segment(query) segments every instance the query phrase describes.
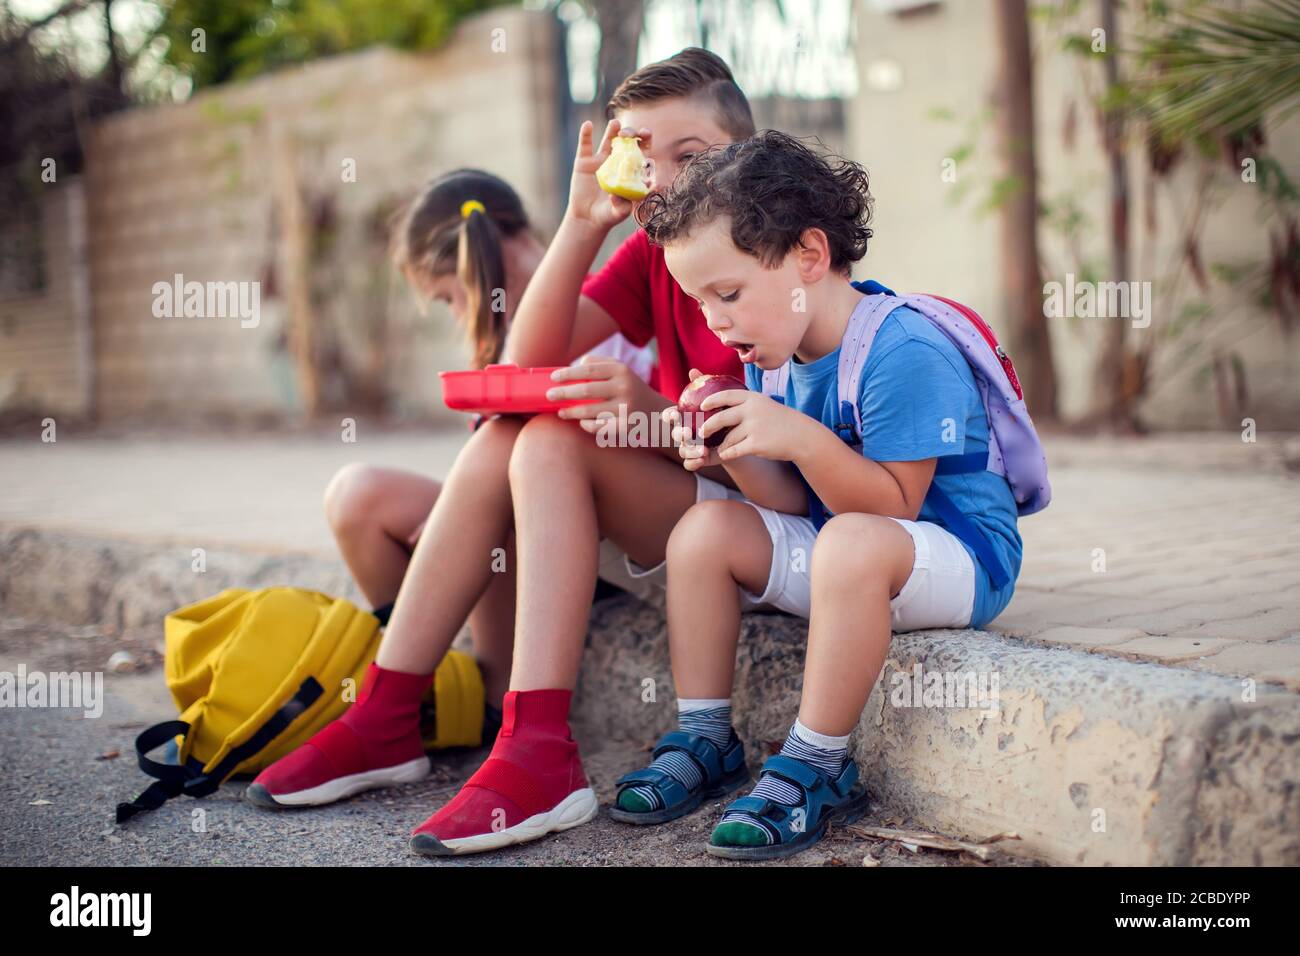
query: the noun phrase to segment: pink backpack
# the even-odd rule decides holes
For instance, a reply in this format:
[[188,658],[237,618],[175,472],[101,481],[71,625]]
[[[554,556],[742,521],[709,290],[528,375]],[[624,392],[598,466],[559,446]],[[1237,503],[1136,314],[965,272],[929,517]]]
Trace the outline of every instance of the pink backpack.
[[[841,345],[837,384],[838,411],[836,431],[855,448],[862,447],[859,401],[861,375],[878,329],[891,312],[906,305],[921,315],[953,343],[971,367],[989,422],[988,452],[958,453],[938,459],[935,476],[991,471],[1008,480],[1020,517],[1038,512],[1049,504],[1051,493],[1044,450],[1031,420],[1013,364],[986,323],[971,309],[954,301],[934,295],[899,296],[875,281],[852,283],[866,296],[852,314]],[[988,571],[994,587],[999,589],[1011,578],[983,535],[949,497],[932,484],[926,500],[952,532],[974,550]],[[789,373],[789,363],[778,369],[763,372],[762,392],[783,402]],[[810,518],[820,527],[827,515],[810,493]]]

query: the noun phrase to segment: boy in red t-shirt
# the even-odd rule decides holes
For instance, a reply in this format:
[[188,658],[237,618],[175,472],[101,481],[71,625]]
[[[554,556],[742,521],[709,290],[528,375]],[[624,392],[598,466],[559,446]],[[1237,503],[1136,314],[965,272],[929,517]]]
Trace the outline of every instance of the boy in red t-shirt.
[[[419,733],[420,702],[435,670],[472,609],[508,635],[511,615],[518,621],[513,684],[503,700],[503,728],[492,755],[455,800],[416,830],[411,846],[420,853],[465,852],[505,845],[588,820],[597,811],[566,722],[594,586],[596,554],[602,536],[627,553],[601,574],[643,592],[665,585],[664,548],[676,521],[699,500],[740,496],[720,467],[693,476],[684,471],[670,437],[655,447],[602,447],[597,416],[620,410],[659,422],[659,412],[675,402],[691,368],[740,375],[739,358],[710,332],[694,300],[684,294],[666,270],[662,248],[651,247],[638,229],[594,276],[587,273],[609,229],[629,216],[634,204],[600,190],[594,175],[618,130],[635,131],[650,165],[649,187],[666,186],[695,152],[745,138],[755,132],[749,106],[722,59],[693,47],[630,75],[606,106],[611,120],[595,153],[591,123],[583,124],[565,219],[514,311],[504,358],[521,366],[566,365],[620,330],[638,346],[654,340],[659,354],[657,392],[620,361],[598,358],[556,376],[592,382],[556,382],[556,398],[579,396],[600,400],[553,415],[493,418],[477,430],[458,457],[419,537],[382,642],[353,706],[301,747],[266,769],[248,789],[249,802],[268,807],[321,805],[376,787],[420,780],[429,773]],[[513,572],[512,536],[520,548],[519,614],[506,603],[483,606],[503,549]],[[512,535],[512,498],[524,521]]]
[[[651,447],[612,446],[599,435],[609,414],[655,420],[687,383],[689,369],[739,375],[739,357],[711,334],[695,301],[683,292],[665,267],[663,252],[637,230],[594,277],[586,273],[609,230],[632,213],[635,204],[601,191],[595,175],[620,130],[637,136],[649,161],[651,191],[666,187],[694,153],[748,136],[754,127],[748,104],[724,63],[711,53],[693,48],[635,73],[617,89],[606,111],[612,118],[596,151],[590,122],[581,130],[566,216],[520,303],[507,346],[512,360],[523,366],[560,365],[619,330],[636,345],[655,340],[659,350],[659,391],[653,391],[620,364],[597,359],[558,372],[551,397],[597,400],[529,420],[515,442],[510,468],[518,562],[515,647],[510,688],[503,701],[503,726],[489,758],[450,802],[414,831],[412,850],[429,855],[475,852],[522,842],[589,821],[598,810],[568,726],[569,705],[579,672],[602,536],[625,551],[628,571],[635,578],[663,581],[667,540],[680,517],[700,500],[741,497],[722,470],[687,474],[670,439]],[[740,742],[701,740],[696,743],[732,760]],[[679,714],[683,731],[691,728],[691,712]]]

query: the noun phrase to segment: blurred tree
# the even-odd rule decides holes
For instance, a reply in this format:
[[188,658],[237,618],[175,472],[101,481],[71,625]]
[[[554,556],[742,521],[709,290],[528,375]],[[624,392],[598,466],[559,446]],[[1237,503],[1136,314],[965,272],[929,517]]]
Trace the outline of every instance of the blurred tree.
[[1048,327],[1043,308],[1043,288],[1037,236],[1038,209],[1033,100],[1033,68],[1030,47],[1026,0],[995,0],[995,30],[998,47],[997,130],[1002,161],[1004,186],[998,207],[1002,228],[1001,265],[1003,290],[1011,332],[1010,351],[1019,368],[1027,405],[1037,422],[1048,423],[1057,418],[1055,375]]
[[[439,46],[459,20],[479,11],[506,4],[508,0],[286,0],[159,0],[164,16],[158,31],[169,42],[163,59],[190,75],[195,89],[253,76],[279,67],[376,44],[415,50]],[[203,30],[200,43],[194,31]]]
[[[644,22],[644,0],[602,0],[591,5],[601,32],[597,71],[597,88],[594,102],[603,111],[604,105],[620,83],[637,68],[638,48]],[[602,124],[596,123],[598,131]]]
[[[1125,370],[1134,366],[1125,349],[1126,321],[1112,321],[1105,327],[1103,344],[1093,369],[1093,416],[1117,431],[1134,432],[1137,426],[1126,384],[1135,376]],[[1103,142],[1108,161],[1110,198],[1109,229],[1110,277],[1112,281],[1128,281],[1130,276],[1129,181],[1122,113],[1109,110],[1103,117]],[[1107,95],[1112,97],[1121,84],[1118,53],[1119,37],[1116,14],[1116,0],[1100,0],[1100,20],[1105,42],[1113,54],[1106,56],[1103,62]]]
[[24,20],[13,15],[8,4],[0,5],[0,132],[0,207],[14,220],[41,186],[42,163],[52,159],[56,177],[78,173],[82,167],[82,134],[90,122],[130,103],[123,84],[123,73],[139,51],[125,52],[114,42],[114,53],[98,72],[85,73],[71,54],[41,40],[41,32],[87,11],[98,13],[107,29],[112,0],[69,0],[38,19]]
[[[1194,166],[1195,184],[1177,242],[1179,253],[1169,273],[1158,277],[1165,317],[1160,334],[1143,335],[1137,348],[1125,344],[1125,323],[1110,323],[1093,371],[1092,409],[1082,424],[1121,431],[1139,430],[1138,403],[1151,392],[1156,344],[1182,338],[1181,353],[1161,369],[1162,381],[1169,381],[1173,370],[1201,359],[1216,377],[1223,421],[1230,422],[1247,389],[1241,358],[1232,351],[1230,336],[1244,331],[1223,313],[1208,334],[1189,336],[1182,334],[1212,315],[1206,301],[1216,278],[1252,293],[1253,303],[1273,310],[1284,330],[1290,330],[1300,312],[1300,240],[1297,222],[1300,194],[1266,144],[1266,127],[1280,123],[1300,108],[1300,0],[1247,0],[1229,5],[1198,0],[1149,0],[1131,9],[1132,41],[1121,44],[1116,25],[1117,0],[1098,0],[1107,48],[1099,56],[1087,34],[1065,35],[1063,45],[1089,62],[1102,61],[1105,85],[1095,96],[1110,170],[1110,279],[1131,280],[1127,153],[1145,146],[1147,163],[1146,238],[1150,249],[1157,243],[1154,188],[1183,163]],[[1251,264],[1202,263],[1200,238],[1210,211],[1247,181],[1272,240],[1267,262]],[[1040,8],[1048,21],[1062,23],[1080,13],[1079,0],[1069,0],[1057,7]]]
[[[1147,126],[1151,168],[1165,178],[1185,153],[1191,153],[1203,182],[1250,183],[1270,241],[1270,254],[1263,263],[1214,263],[1207,272],[1200,255],[1200,237],[1208,217],[1193,217],[1184,237],[1178,279],[1190,274],[1198,293],[1187,305],[1195,315],[1211,285],[1211,276],[1255,293],[1255,304],[1271,310],[1286,333],[1300,320],[1300,192],[1267,146],[1267,131],[1300,110],[1300,0],[1248,0],[1230,5],[1199,0],[1148,0],[1145,10],[1147,29],[1137,50],[1138,75],[1106,103],[1109,110],[1126,113]],[[1196,341],[1183,351],[1183,363],[1200,358],[1215,379],[1222,421],[1231,426],[1245,406],[1248,390],[1242,358],[1222,342]],[[1204,208],[1206,190],[1197,195],[1197,209]]]

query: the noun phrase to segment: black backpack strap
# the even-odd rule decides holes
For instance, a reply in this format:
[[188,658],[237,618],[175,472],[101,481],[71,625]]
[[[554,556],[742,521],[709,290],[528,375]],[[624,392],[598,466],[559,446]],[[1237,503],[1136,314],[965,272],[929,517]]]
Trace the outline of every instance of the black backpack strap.
[[244,743],[232,749],[220,763],[209,773],[199,775],[185,781],[182,791],[193,797],[205,796],[215,791],[224,780],[232,774],[238,765],[253,757],[268,745],[323,694],[323,688],[314,677],[308,676],[300,686],[295,696],[278,710]]
[[116,822],[120,824],[139,813],[155,809],[171,798],[182,792],[185,781],[191,773],[185,766],[162,763],[151,759],[146,754],[176,736],[184,736],[190,731],[190,725],[184,721],[172,720],[151,726],[138,735],[135,742],[138,763],[142,771],[157,781],[130,803],[119,803],[116,812]]
[[137,757],[141,770],[158,780],[130,803],[118,803],[115,819],[120,825],[140,813],[156,809],[168,800],[183,793],[196,798],[210,794],[242,763],[254,756],[267,746],[324,693],[323,688],[315,678],[309,676],[303,681],[294,697],[279,709],[244,743],[233,749],[209,774],[193,767],[160,763],[147,757],[147,753],[177,735],[184,736],[190,729],[190,724],[177,720],[164,722],[146,729],[136,738]]
[[395,605],[395,601],[391,601],[373,609],[370,613],[374,615],[379,621],[381,626],[387,626],[390,617]]

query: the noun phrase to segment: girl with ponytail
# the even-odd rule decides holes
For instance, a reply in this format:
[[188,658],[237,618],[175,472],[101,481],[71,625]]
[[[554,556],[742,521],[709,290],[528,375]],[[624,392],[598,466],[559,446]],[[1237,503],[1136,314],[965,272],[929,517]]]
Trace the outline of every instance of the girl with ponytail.
[[499,361],[509,317],[505,305],[516,302],[545,250],[532,233],[520,199],[510,186],[491,174],[474,170],[457,170],[436,179],[399,216],[392,234],[393,260],[421,299],[445,302],[468,336],[474,368],[481,368]]
[[[343,557],[360,588],[385,622],[406,579],[414,581],[385,636],[376,661],[394,669],[426,673],[412,658],[440,659],[444,648],[425,647],[430,615],[437,615],[454,634],[468,620],[489,703],[484,742],[495,736],[499,703],[507,687],[513,643],[515,590],[513,541],[508,539],[503,572],[485,560],[467,568],[462,556],[434,546],[415,551],[427,521],[436,529],[439,513],[453,514],[470,527],[507,540],[513,515],[506,467],[521,420],[504,418],[485,422],[462,450],[445,484],[418,472],[352,462],[336,473],[325,490],[325,513]],[[516,192],[500,178],[480,170],[460,169],[435,178],[395,219],[390,245],[395,264],[422,302],[441,301],[465,330],[474,368],[509,360],[501,355],[511,317],[544,253]],[[652,376],[653,354],[615,334],[592,351],[618,359],[646,381]],[[456,593],[479,595],[469,607],[430,606],[423,598],[435,596],[454,581],[460,585]],[[418,734],[395,745],[408,751],[405,766],[426,769]],[[284,805],[271,790],[255,788],[249,798],[265,805]],[[473,586],[459,579],[467,570],[478,574]],[[465,531],[452,533],[460,546],[468,544]],[[310,745],[295,753],[300,760]]]
[[[397,266],[420,297],[444,302],[467,333],[475,369],[502,361],[501,354],[513,309],[546,250],[533,233],[519,197],[509,185],[494,175],[477,170],[459,169],[433,180],[416,200],[399,213],[393,233],[392,253]],[[614,335],[591,351],[632,365],[647,379],[652,363],[651,352],[632,346],[622,335]]]

